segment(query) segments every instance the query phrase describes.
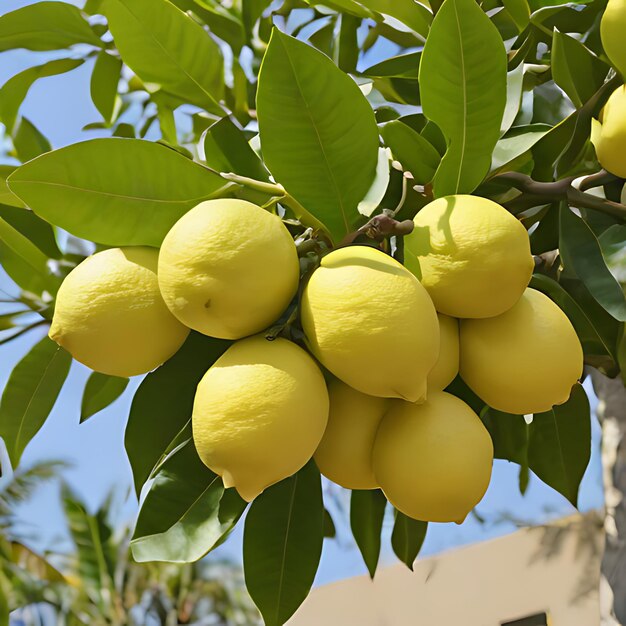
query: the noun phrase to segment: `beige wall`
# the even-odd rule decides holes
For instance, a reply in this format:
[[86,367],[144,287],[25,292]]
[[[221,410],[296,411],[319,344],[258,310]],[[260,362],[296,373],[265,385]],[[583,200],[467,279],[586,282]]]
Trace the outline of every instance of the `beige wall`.
[[379,570],[373,583],[368,577],[358,577],[316,588],[294,617],[287,623],[292,626],[498,626],[503,622],[546,611],[551,617],[551,626],[596,626],[600,623],[597,592],[602,540],[600,519],[596,513],[576,516],[549,526],[525,529],[501,538],[459,549],[418,561],[412,574],[404,565],[396,565]]

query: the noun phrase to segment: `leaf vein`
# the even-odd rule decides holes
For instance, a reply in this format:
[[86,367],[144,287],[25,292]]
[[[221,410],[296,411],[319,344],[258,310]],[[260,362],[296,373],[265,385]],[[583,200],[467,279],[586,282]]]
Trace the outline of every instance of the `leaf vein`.
[[324,161],[323,161],[333,185],[338,199],[340,212],[343,220],[346,233],[350,232],[350,227],[346,215],[344,203],[337,180],[332,169],[327,155],[316,123],[307,101],[305,97],[295,68],[286,46],[281,42],[287,59],[291,67],[295,82],[316,135]]

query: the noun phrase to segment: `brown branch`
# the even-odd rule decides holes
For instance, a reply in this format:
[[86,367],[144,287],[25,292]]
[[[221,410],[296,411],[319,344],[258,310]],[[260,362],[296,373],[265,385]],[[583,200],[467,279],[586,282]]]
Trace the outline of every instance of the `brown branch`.
[[586,177],[580,182],[579,189],[584,192],[590,189],[603,186],[615,182],[624,180],[610,173],[603,169],[596,173]]
[[572,176],[550,183],[534,181],[530,176],[515,172],[508,172],[493,177],[490,182],[506,185],[522,192],[521,196],[505,204],[507,209],[516,214],[533,207],[560,201],[566,201],[570,206],[594,210],[612,216],[622,221],[626,221],[626,205],[618,203],[591,195],[573,187],[572,184],[577,177]]

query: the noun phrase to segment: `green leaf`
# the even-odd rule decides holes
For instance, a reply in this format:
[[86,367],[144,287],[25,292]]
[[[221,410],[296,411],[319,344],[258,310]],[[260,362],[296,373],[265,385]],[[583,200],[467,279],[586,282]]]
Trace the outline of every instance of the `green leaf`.
[[84,63],[84,59],[57,59],[41,65],[28,68],[9,79],[0,89],[0,119],[4,124],[8,132],[12,134],[19,110],[31,87],[38,79],[66,73],[78,67]]
[[530,19],[530,9],[528,4],[528,0],[501,0],[504,6],[515,23],[520,33],[528,26]]
[[21,117],[13,134],[13,144],[17,158],[23,163],[31,160],[51,150],[51,146],[48,140],[35,126],[31,121],[24,117]]
[[83,7],[83,11],[89,15],[102,14],[102,7],[104,0],[86,0]]
[[336,535],[336,528],[332,517],[329,511],[326,508],[324,511],[324,538],[334,538]]
[[173,224],[187,211],[202,201],[219,195],[225,188],[224,180],[215,173],[186,158],[176,151],[157,143],[134,139],[102,138],[75,144],[56,150],[22,166],[8,178],[9,188],[41,217],[76,236],[109,246],[142,245],[158,246]]
[[5,387],[0,404],[0,435],[3,439],[13,468],[17,467],[22,453],[26,446],[43,425],[54,405],[67,376],[71,362],[71,356],[46,336],[18,362],[13,370]]
[[48,257],[22,233],[16,229],[6,220],[0,217],[0,259],[5,270],[14,282],[26,291],[40,295],[45,291],[54,294],[60,281],[52,275],[48,266]]
[[382,527],[387,500],[381,490],[352,490],[350,506],[350,521],[352,533],[363,558],[371,578],[374,578],[380,554]]
[[438,152],[427,140],[414,130],[402,122],[395,120],[382,126],[381,131],[385,144],[390,147],[395,159],[401,163],[405,171],[409,171],[414,177],[415,183],[424,185],[432,180],[441,160]]
[[212,113],[223,114],[219,101],[223,94],[223,62],[220,48],[204,29],[186,14],[166,0],[105,0],[105,13],[116,45],[124,61],[144,82],[158,85],[166,92],[180,99],[181,103],[192,103]]
[[384,198],[390,182],[390,175],[391,155],[389,149],[385,148],[379,148],[378,155],[378,162],[375,176],[370,188],[358,205],[358,210],[360,214],[370,217],[378,207]]
[[515,68],[507,73],[507,97],[505,109],[502,120],[500,132],[503,136],[513,125],[520,109],[523,91],[524,71],[524,64],[522,63]]
[[585,313],[601,336],[606,344],[611,349],[610,356],[585,355],[585,361],[608,376],[613,377],[617,374],[615,367],[615,348],[619,339],[620,326],[624,325],[611,315],[597,302],[581,280],[572,274],[568,276],[568,272],[562,272],[559,278],[559,282]]
[[193,332],[175,355],[163,365],[146,376],[137,390],[132,403],[125,435],[125,446],[133,473],[136,493],[140,493],[142,486],[167,449],[170,444],[191,418],[196,386],[208,369],[226,349],[231,343],[211,338]]
[[225,117],[210,126],[205,133],[204,142],[205,161],[209,167],[220,172],[231,172],[254,179],[269,182],[269,175],[262,162],[247,141],[243,131],[231,117]]
[[[414,0],[360,0],[360,4],[372,10],[395,19],[426,39],[433,17],[432,13],[425,6]],[[394,26],[393,22],[390,25]]]
[[0,51],[10,50],[20,48],[37,51],[44,51],[68,48],[74,44],[85,43],[100,47],[102,43],[90,27],[78,8],[65,2],[38,2],[0,16]]
[[0,165],[0,204],[23,208],[24,204],[20,199],[11,192],[6,182],[9,175],[15,171],[16,166],[6,165]]
[[265,161],[277,182],[281,183],[311,214],[326,226],[333,239],[338,242],[356,227],[360,218],[357,207],[373,181],[378,158],[378,131],[373,110],[354,81],[335,66],[326,56],[309,46],[274,29],[260,72],[257,99],[257,108],[262,149]]
[[546,43],[550,43],[551,36],[554,28],[558,28],[562,32],[570,32],[586,33],[597,20],[599,13],[605,9],[606,4],[593,2],[586,4],[586,0],[570,2],[554,2],[550,0],[544,3],[552,6],[544,6],[533,12],[531,16],[531,23],[539,27],[534,32],[539,36],[544,35]]
[[129,381],[128,379],[104,374],[97,372],[93,372],[87,380],[83,394],[81,405],[81,410],[80,423],[84,422],[90,417],[109,406],[123,393]]
[[193,443],[190,441],[166,459],[159,470],[141,507],[131,546],[134,558],[137,562],[164,561],[178,563],[195,562],[217,546],[233,529],[246,507],[246,503],[233,489],[225,491],[221,478],[208,469],[199,458]]
[[495,410],[489,407],[480,412],[480,417],[491,436],[494,448],[494,457],[516,463],[524,467],[528,467],[528,452],[529,428],[523,416],[510,414]]
[[320,474],[312,460],[295,475],[268,488],[253,501],[245,521],[243,552],[245,577],[247,589],[263,616],[266,626],[281,626],[290,618],[307,596],[312,585],[318,566],[322,548],[324,529],[324,512]]
[[54,231],[51,225],[35,215],[31,210],[8,205],[0,204],[0,217],[25,236],[40,250],[48,257],[52,259],[60,259],[62,255],[57,245]]
[[615,358],[612,335],[607,333],[603,320],[597,320],[592,316],[592,312],[580,304],[557,282],[544,275],[534,274],[529,286],[542,292],[551,298],[565,313],[574,327],[583,347],[585,355],[606,355]]
[[392,547],[397,557],[413,572],[413,565],[420,551],[426,536],[428,526],[427,522],[415,520],[396,510],[395,513],[395,520],[391,538]]
[[271,4],[271,0],[242,0],[241,6],[242,18],[244,26],[248,39],[252,39],[252,31],[254,26],[261,17],[266,8]]
[[579,486],[590,458],[591,442],[591,423],[589,402],[582,385],[576,384],[573,389],[569,400],[564,404],[554,407],[550,412],[535,414],[531,425],[528,455],[530,469],[544,482],[566,497],[573,505],[577,506]]
[[601,86],[609,71],[609,66],[602,61],[580,42],[572,37],[555,29],[553,36],[551,67],[552,73],[555,83],[565,91],[575,106],[579,108],[591,98]]
[[598,240],[593,232],[583,219],[574,214],[567,206],[562,206],[560,210],[559,248],[564,267],[577,275],[598,303],[617,320],[626,322],[626,300],[623,290],[606,266]]
[[602,233],[598,239],[607,266],[615,278],[621,285],[623,289],[626,288],[626,225],[615,224]]
[[242,47],[245,43],[243,25],[239,9],[231,6],[229,10],[216,0],[171,0],[177,7],[186,12],[191,12],[209,27],[209,30],[229,45],[237,57]]
[[511,162],[529,150],[543,137],[550,131],[551,127],[544,124],[532,124],[526,126],[514,127],[501,139],[497,142],[492,155],[491,169],[496,170]]
[[366,8],[363,2],[359,2],[356,0],[306,0],[307,3],[313,6],[324,6],[333,9],[338,12],[345,12],[363,18],[377,19],[376,13]]
[[91,78],[90,87],[91,98],[96,108],[103,118],[106,124],[111,124],[116,114],[116,110],[119,105],[118,88],[122,67],[122,60],[104,51],[101,51],[98,55],[95,62]]
[[460,193],[471,193],[482,181],[489,169],[492,151],[498,140],[506,102],[507,59],[503,42],[496,28],[474,0],[446,0],[434,19],[422,56],[419,75],[423,113],[440,127],[447,139],[448,149],[434,179],[434,190],[437,197]]
[[385,77],[408,78],[418,80],[418,70],[421,56],[421,52],[412,52],[401,55],[388,58],[367,68],[361,72],[362,75],[372,77]]
[[359,57],[359,50],[357,33],[361,24],[361,20],[348,14],[342,14],[340,20],[340,30],[338,40],[337,63],[338,67],[343,71],[347,73],[355,73]]

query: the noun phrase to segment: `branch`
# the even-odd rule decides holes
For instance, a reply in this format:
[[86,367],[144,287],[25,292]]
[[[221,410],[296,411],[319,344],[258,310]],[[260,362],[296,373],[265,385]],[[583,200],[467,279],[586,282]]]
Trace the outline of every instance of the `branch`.
[[[572,176],[553,182],[548,183],[535,181],[529,176],[515,172],[508,172],[493,177],[490,182],[506,185],[522,192],[521,196],[504,205],[515,214],[533,207],[558,201],[565,201],[571,206],[593,210],[610,215],[622,221],[626,221],[626,205],[618,203],[591,195],[573,187],[572,184],[577,177]],[[595,181],[591,180],[587,183],[595,186]]]
[[597,173],[589,176],[583,179],[578,187],[583,192],[587,191],[590,189],[603,186],[615,182],[622,181],[624,180],[610,173],[603,169]]

